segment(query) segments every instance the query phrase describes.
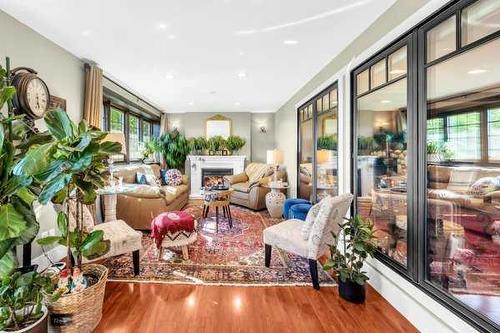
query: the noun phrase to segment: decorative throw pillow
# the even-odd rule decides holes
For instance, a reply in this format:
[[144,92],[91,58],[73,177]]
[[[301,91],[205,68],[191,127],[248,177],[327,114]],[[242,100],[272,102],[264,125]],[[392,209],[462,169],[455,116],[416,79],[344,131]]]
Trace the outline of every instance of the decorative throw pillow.
[[147,181],[146,176],[145,174],[141,172],[137,172],[136,175],[136,183],[138,184],[147,185]]
[[302,231],[302,236],[304,240],[308,240],[310,235],[310,233],[314,223],[319,212],[323,201],[320,201],[320,202],[312,206],[308,212],[305,221],[303,222]]
[[495,190],[500,187],[500,178],[496,177],[485,177],[479,179],[472,184],[468,192],[468,194],[478,197],[481,197]]
[[182,184],[182,174],[179,170],[175,169],[168,169],[165,174],[166,184],[170,186],[178,186]]

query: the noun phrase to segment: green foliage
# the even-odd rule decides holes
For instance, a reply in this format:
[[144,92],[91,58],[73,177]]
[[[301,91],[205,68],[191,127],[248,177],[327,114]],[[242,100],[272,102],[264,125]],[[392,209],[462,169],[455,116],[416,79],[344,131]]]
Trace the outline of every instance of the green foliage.
[[221,136],[214,136],[208,139],[208,145],[210,150],[214,152],[219,152],[223,150],[226,146],[226,140]]
[[380,146],[377,143],[373,137],[368,137],[360,136],[358,139],[358,150],[364,154],[369,154],[374,151],[378,150]]
[[453,151],[444,143],[434,142],[436,141],[431,141],[427,143],[427,154],[437,154],[441,156],[446,160],[450,160],[454,155]]
[[[24,123],[24,116],[13,116],[14,113],[10,107],[7,117],[0,113],[0,278],[8,276],[18,265],[16,257],[13,253],[14,247],[31,242],[38,232],[39,226],[36,220],[32,205],[35,198],[32,185],[33,181],[32,176],[14,173],[13,169],[25,152],[25,148],[29,140],[29,136],[32,132],[31,128]],[[8,85],[6,70],[0,66],[0,110],[7,104],[12,107],[11,100],[15,93],[15,88]]]
[[[323,266],[324,270],[328,270],[333,269],[336,273],[338,277],[342,282],[351,281],[363,285],[368,279],[366,272],[362,271],[363,262],[368,256],[372,256],[376,248],[373,242],[374,236],[373,226],[370,220],[364,220],[361,216],[357,215],[347,221],[339,225],[340,229],[338,235],[333,235],[336,244],[330,245],[330,249],[332,256]],[[342,244],[339,243],[340,235],[342,235]],[[344,248],[339,251],[339,245]]]
[[[72,254],[71,249],[77,258],[78,266],[81,266],[82,256],[88,257],[106,253],[109,249],[109,244],[102,239],[102,235],[88,234],[83,231],[83,219],[82,204],[93,204],[96,199],[98,189],[105,185],[104,175],[108,169],[107,161],[110,155],[121,152],[121,147],[120,143],[103,141],[107,133],[87,125],[86,121],[81,121],[78,125],[71,121],[64,110],[53,110],[46,113],[44,120],[49,131],[33,135],[35,142],[46,142],[42,144],[33,144],[13,169],[13,174],[19,176],[24,175],[32,178],[42,187],[37,200],[44,205],[51,201],[58,204],[66,204],[67,213],[60,212],[58,218],[58,225],[62,235],[58,240],[53,237],[38,240],[40,244],[58,243],[68,247],[68,257]],[[68,225],[69,199],[76,200],[76,227],[70,232]]]
[[318,149],[331,150],[337,150],[337,140],[335,136],[331,135],[332,136],[328,136],[318,137],[317,142],[317,147]]
[[153,138],[144,144],[143,157],[145,159],[152,158],[156,153],[161,151],[161,144],[158,138]]
[[189,141],[185,137],[185,136],[176,130],[161,135],[159,139],[160,151],[168,168],[180,169],[184,169],[186,158],[191,151],[191,147]]
[[229,136],[226,141],[226,148],[231,151],[238,151],[246,144],[246,140],[245,139],[238,136]]
[[24,273],[17,271],[12,274],[3,278],[1,282],[0,291],[0,331],[19,330],[32,324],[42,317],[44,313],[42,308],[43,292],[49,293],[53,292],[52,285],[49,278],[41,275],[34,271]]
[[192,152],[193,151],[199,153],[208,148],[208,144],[207,140],[203,137],[199,136],[201,137],[194,137],[190,139],[189,140]]

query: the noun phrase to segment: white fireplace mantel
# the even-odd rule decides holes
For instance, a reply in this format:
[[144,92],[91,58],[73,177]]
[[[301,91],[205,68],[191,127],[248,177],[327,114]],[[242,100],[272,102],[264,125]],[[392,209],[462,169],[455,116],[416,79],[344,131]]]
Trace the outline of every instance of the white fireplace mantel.
[[238,155],[222,156],[218,155],[214,156],[208,155],[188,155],[189,162],[191,190],[190,195],[190,199],[197,199],[201,198],[202,174],[202,170],[205,168],[216,169],[232,169],[234,174],[242,173],[244,170],[246,156],[242,155]]

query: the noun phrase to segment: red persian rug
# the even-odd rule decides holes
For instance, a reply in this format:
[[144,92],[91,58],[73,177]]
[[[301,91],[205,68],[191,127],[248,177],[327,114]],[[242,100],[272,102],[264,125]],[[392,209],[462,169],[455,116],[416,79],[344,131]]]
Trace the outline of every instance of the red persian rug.
[[[134,277],[131,253],[107,259],[102,263],[109,268],[109,280],[143,282],[156,282],[190,284],[251,285],[307,285],[311,284],[308,261],[300,257],[277,249],[273,249],[270,269],[264,266],[264,246],[262,236],[263,230],[268,226],[279,223],[282,219],[272,219],[266,211],[256,212],[241,207],[231,206],[231,211],[233,219],[233,228],[229,228],[229,224],[226,218],[221,217],[219,221],[219,232],[215,234],[215,216],[212,210],[207,219],[202,219],[202,209],[200,205],[191,203],[183,209],[194,215],[198,221],[198,240],[189,246],[189,260],[184,260],[180,249],[165,249],[161,260],[158,259],[158,251],[152,239],[146,233],[143,237],[143,247],[140,257],[140,275]],[[320,282],[322,286],[335,285],[335,281],[318,266]]]

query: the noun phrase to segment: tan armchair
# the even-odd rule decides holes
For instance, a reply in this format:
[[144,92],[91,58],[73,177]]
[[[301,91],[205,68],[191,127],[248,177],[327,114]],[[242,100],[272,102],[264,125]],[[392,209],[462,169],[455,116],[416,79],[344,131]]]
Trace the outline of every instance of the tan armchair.
[[[231,195],[230,202],[233,204],[244,206],[253,210],[261,210],[265,208],[265,195],[271,190],[264,186],[274,179],[274,169],[271,165],[260,163],[250,163],[243,173],[226,177],[232,189],[234,190]],[[286,172],[279,170],[276,176],[278,180],[286,181]]]
[[[183,176],[182,184],[178,186],[159,186],[137,185],[137,190],[123,194],[117,195],[117,218],[125,221],[133,228],[139,230],[151,230],[151,220],[162,212],[173,211],[182,209],[188,202],[189,192],[189,181],[187,176]],[[114,177],[123,177],[123,183],[135,183],[136,173],[140,171],[144,172],[144,168],[151,168],[159,180],[160,167],[157,165],[139,165],[137,166],[127,167],[114,172]]]

